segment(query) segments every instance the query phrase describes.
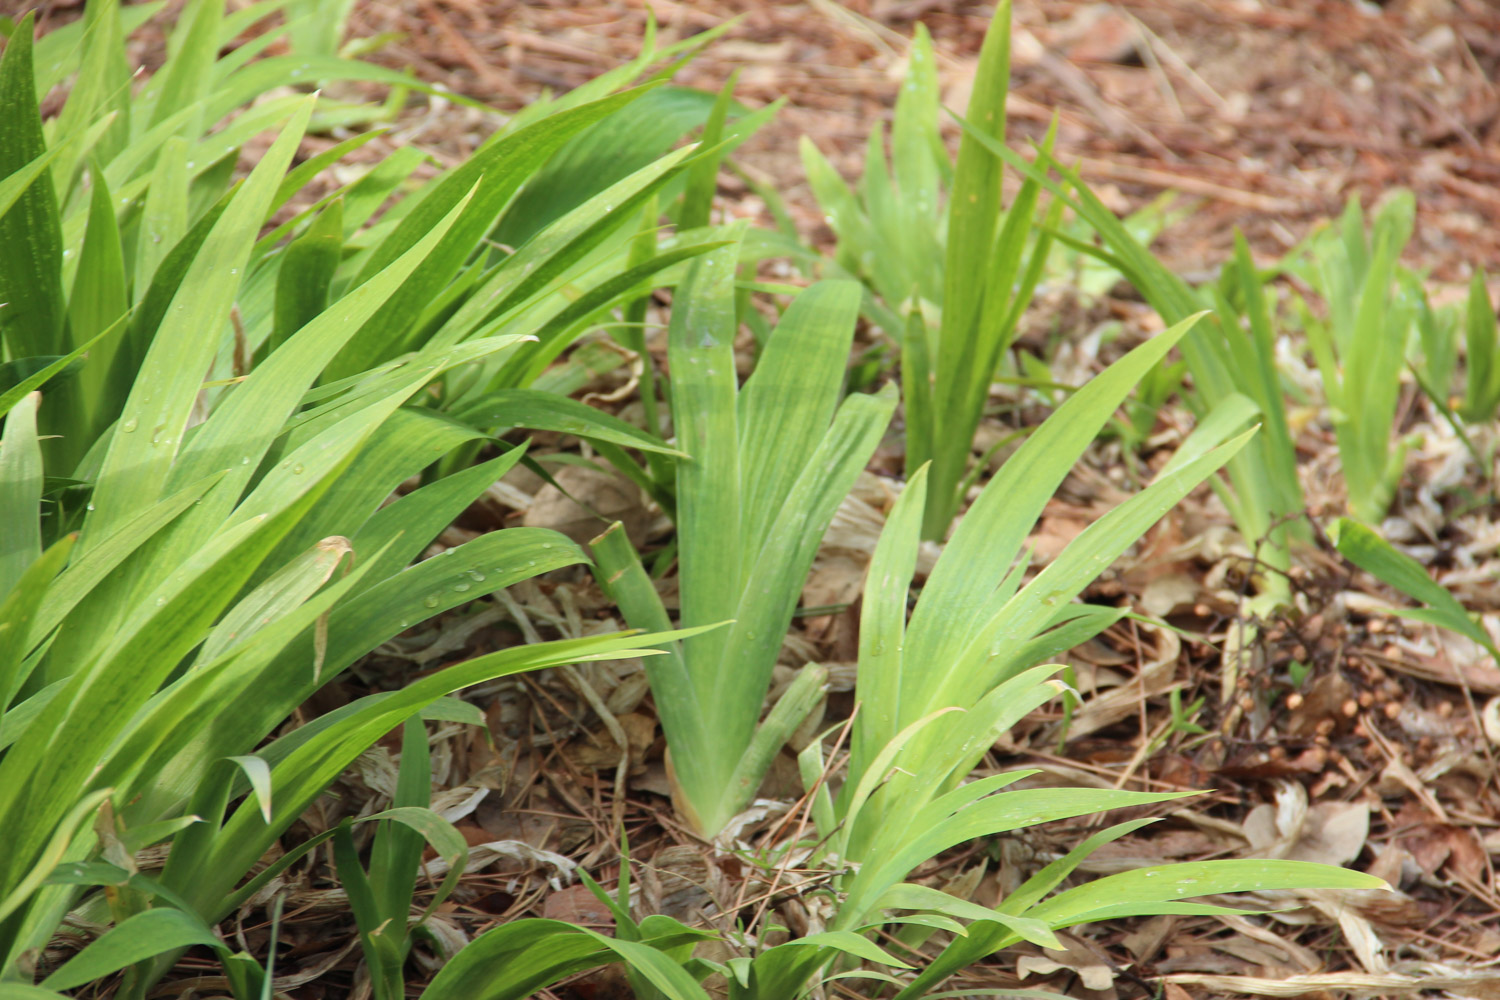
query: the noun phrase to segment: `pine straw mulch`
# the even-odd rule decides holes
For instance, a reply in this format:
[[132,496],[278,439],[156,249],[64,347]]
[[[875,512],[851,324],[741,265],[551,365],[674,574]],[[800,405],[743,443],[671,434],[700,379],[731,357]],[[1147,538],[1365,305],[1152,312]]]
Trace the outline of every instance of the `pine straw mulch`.
[[[1396,892],[1266,899],[1287,912],[1256,918],[1158,918],[1073,928],[1065,954],[1017,948],[959,976],[956,988],[1048,988],[1087,998],[1264,995],[1500,996],[1500,893],[1492,856],[1500,850],[1500,797],[1483,704],[1500,692],[1500,670],[1464,644],[1381,613],[1401,600],[1345,566],[1323,539],[1293,573],[1299,613],[1268,623],[1245,622],[1240,610],[1250,552],[1209,490],[1199,490],[1085,595],[1162,617],[1189,636],[1129,621],[1069,655],[1086,700],[1070,721],[1054,706],[1026,718],[986,766],[1039,768],[1046,783],[1212,792],[1152,811],[1166,818],[1094,856],[1093,873],[1167,861],[1271,854],[1348,865],[1386,877]],[[1393,0],[1382,7],[1335,0],[1142,0],[1116,5],[1017,0],[1012,140],[1035,139],[1059,111],[1059,150],[1122,212],[1175,189],[1195,207],[1156,244],[1171,264],[1195,278],[1213,274],[1239,226],[1265,261],[1282,253],[1356,192],[1369,204],[1398,184],[1416,191],[1420,214],[1411,258],[1447,287],[1500,262],[1499,11],[1481,0]],[[500,922],[535,914],[609,930],[609,916],[573,876],[580,867],[610,887],[619,873],[619,830],[628,836],[641,908],[716,927],[767,918],[800,932],[818,919],[803,872],[768,876],[753,865],[755,848],[784,833],[800,788],[785,753],[730,850],[709,849],[680,828],[670,809],[660,735],[638,662],[512,678],[466,695],[488,713],[489,733],[453,725],[433,732],[435,799],[475,845],[469,873],[433,925],[452,947]],[[749,176],[774,180],[807,235],[829,241],[799,169],[797,138],[809,134],[848,176],[856,176],[869,128],[890,111],[914,19],[933,30],[948,106],[964,106],[988,6],[938,0],[766,4],[651,0],[665,38],[683,37],[742,14],[739,25],[677,78],[711,90],[740,67],[739,97],[753,106],[786,94],[791,103],[737,158]],[[510,111],[544,89],[565,90],[634,54],[646,19],[641,3],[516,3],[503,0],[360,0],[352,19],[356,34],[400,33],[377,58]],[[1411,387],[1399,430],[1422,434],[1387,532],[1436,571],[1472,610],[1500,616],[1493,552],[1500,539],[1492,484]],[[558,571],[406,633],[318,696],[304,716],[505,644],[619,628],[618,614],[584,571]],[[798,618],[784,648],[777,686],[814,659],[833,668],[824,725],[850,714],[861,573],[899,481],[899,425],[831,529],[802,603],[828,612]],[[274,887],[289,893],[277,985],[298,998],[369,996],[346,903],[321,853]],[[1120,325],[1127,341],[1151,332],[1155,318],[1123,288],[1095,302],[1055,290],[1034,311],[1023,347],[1055,349],[1054,374],[1079,383],[1119,350],[1101,335]],[[977,842],[923,868],[918,877],[992,902],[1103,819]],[[1101,442],[1051,503],[1034,537],[1042,561],[1138,485],[1141,470]],[[599,522],[523,469],[495,486],[432,550],[514,523],[552,526],[587,539]],[[394,784],[395,735],[363,758],[292,836],[385,807]],[[382,143],[419,143],[446,159],[464,155],[494,123],[485,113],[419,99]],[[562,483],[657,548],[671,528],[621,482],[561,465]],[[1325,419],[1302,420],[1299,443],[1312,515],[1331,516],[1343,507],[1336,451]],[[1046,416],[1035,396],[998,386],[979,446]],[[541,994],[558,998],[628,997],[622,977],[606,970]],[[251,905],[231,929],[252,954],[267,950],[265,911]],[[588,389],[629,417],[631,382],[620,371],[600,376]],[[755,217],[765,209],[738,178],[723,176],[722,210]],[[1168,411],[1145,466],[1165,461],[1183,418]],[[175,979],[168,991],[217,995],[213,979]],[[418,949],[412,987],[439,961]],[[1203,702],[1191,729],[1170,705]],[[540,437],[541,450],[579,450],[578,441]]]

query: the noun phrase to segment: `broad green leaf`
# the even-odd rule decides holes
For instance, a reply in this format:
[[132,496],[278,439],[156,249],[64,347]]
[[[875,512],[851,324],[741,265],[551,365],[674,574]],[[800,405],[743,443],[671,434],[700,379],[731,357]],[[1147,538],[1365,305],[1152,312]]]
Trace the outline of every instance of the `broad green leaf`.
[[[371,574],[372,580],[329,613],[319,673],[312,668],[319,660],[316,637],[305,630],[283,639],[272,661],[256,674],[231,678],[215,697],[240,704],[241,711],[221,717],[203,737],[195,755],[162,761],[158,782],[163,798],[180,799],[191,794],[212,761],[262,741],[290,711],[360,657],[407,628],[474,599],[548,571],[585,560],[579,548],[565,537],[544,529],[518,528],[490,533],[384,579]],[[248,697],[254,686],[282,693],[278,700]],[[376,567],[392,565],[378,551],[370,550]],[[356,574],[366,565],[356,560]]]
[[[1045,232],[1038,238],[1027,263],[1027,239],[1041,191],[1036,180],[1027,179],[997,228],[969,215],[972,204],[959,208],[960,199],[987,201],[984,192],[993,187],[993,211],[998,211],[1000,161],[967,136],[962,143],[950,206],[942,322],[938,325],[931,408],[934,442],[924,537],[941,541],[960,502],[969,448],[956,445],[971,441],[982,415],[990,382],[1044,266],[1051,244]],[[1008,9],[1003,22],[997,18],[987,35],[985,50],[990,53],[994,35],[1007,36]],[[954,271],[965,274],[978,269],[972,288],[955,285]],[[998,109],[986,102],[979,115],[998,115],[1003,132],[1003,85]],[[1000,59],[1008,64],[1008,54],[996,49],[981,60]],[[970,168],[974,187],[965,188],[962,180]],[[1050,148],[1054,133],[1050,131],[1043,148]],[[963,239],[981,240],[965,248]],[[962,292],[962,299],[948,298]]]
[[1222,444],[1241,430],[1262,412],[1250,398],[1238,393],[1232,393],[1215,403],[1210,412],[1199,421],[1190,435],[1177,449],[1170,460],[1158,471],[1157,478],[1162,479]]
[[[982,795],[985,784],[982,780],[948,793],[912,815],[905,827],[885,831],[872,842],[865,864],[850,882],[843,907],[861,914],[888,889],[925,861],[966,840],[1026,828],[1065,818],[1180,798],[1183,793],[1143,793],[1108,789],[1030,788]],[[1026,916],[1041,918],[1038,914],[1027,912]]]
[[[11,852],[0,859],[0,891],[9,891],[32,867],[43,840],[62,823],[76,790],[84,786],[97,761],[168,674],[198,642],[275,543],[321,495],[318,488],[308,488],[276,517],[252,516],[232,530],[226,530],[188,558],[101,640],[86,662],[64,665],[73,669],[68,687],[47,706],[24,740],[12,747],[0,764],[0,822],[20,827]],[[26,824],[17,823],[16,815],[26,815]]]
[[[0,215],[0,301],[6,304],[0,312],[0,342],[8,346],[11,357],[60,353],[66,319],[61,280],[62,236],[57,199],[50,172],[42,170],[23,186],[14,203]],[[9,178],[47,153],[39,116],[32,61],[34,13],[29,13],[18,23],[0,60],[0,177]]]
[[237,755],[226,759],[235,764],[245,775],[249,782],[262,817],[268,825],[272,820],[272,782],[269,768],[264,760],[254,755]]
[[662,443],[660,439],[640,430],[618,418],[574,400],[543,391],[523,389],[502,389],[488,393],[466,405],[455,417],[494,435],[516,427],[568,434],[588,439],[605,441],[625,447],[681,457],[683,453]]
[[0,181],[0,216],[4,216],[30,188],[37,179],[45,174],[47,168],[70,144],[66,141],[47,150],[25,165],[14,169]]
[[[672,411],[678,447],[692,458],[678,463],[677,477],[682,621],[694,624],[732,619],[740,599],[746,554],[741,533],[742,476],[736,403],[737,379],[733,349],[735,332],[733,286],[738,247],[730,245],[693,260],[672,315],[668,337]],[[709,634],[683,650],[690,664],[697,658],[708,664],[721,663],[728,636]],[[696,689],[710,678],[694,676],[694,695],[702,705],[709,692]]]
[[[333,858],[338,879],[344,888],[349,907],[354,916],[369,973],[373,981],[373,992],[384,999],[398,991],[401,960],[400,943],[405,938],[404,927],[398,929],[387,926],[388,919],[396,919],[395,913],[387,918],[381,909],[374,890],[361,864],[347,820],[337,828],[333,840]],[[404,922],[404,911],[399,918]]]
[[290,82],[325,84],[335,81],[365,81],[418,90],[460,104],[486,111],[492,110],[482,102],[426,82],[415,76],[372,63],[330,56],[306,55],[288,55],[256,60],[231,75],[212,91],[206,104],[205,121],[219,121],[236,109],[253,103],[256,97]]
[[613,939],[581,927],[553,920],[534,919],[505,924],[478,937],[443,968],[422,994],[423,1000],[522,1000],[571,974],[622,959],[643,974],[669,1000],[706,1000],[707,995],[682,967],[665,959],[661,949],[709,937],[705,934],[680,925],[674,934],[638,942]]
[[[1193,324],[1193,317],[1144,343],[1075,392],[1019,448],[992,479],[963,518],[933,570],[912,615],[904,656],[910,663],[958,663],[973,624],[992,604],[994,592],[1010,571],[1034,523],[1075,462],[1145,371],[1154,366]],[[944,680],[944,671],[903,672],[902,683],[902,725],[931,710],[932,696]]]
[[[166,64],[152,76],[138,100],[142,109],[150,114],[148,124],[154,125],[197,100],[207,92],[213,64],[219,49],[218,37],[224,10],[223,0],[191,0],[178,21],[169,43],[169,56]],[[214,115],[209,120],[216,120],[223,115]]]
[[378,572],[372,579],[382,579],[405,567],[466,508],[493,483],[501,479],[523,456],[525,446],[511,449],[500,457],[453,474],[405,495],[382,507],[367,519],[353,538],[356,551],[363,553],[388,549],[383,556]]
[[69,535],[53,545],[23,569],[10,586],[0,593],[0,717],[10,722],[9,705],[26,680],[26,654],[31,650],[26,640],[38,612],[60,572],[66,564],[76,537]]
[[0,983],[0,1000],[69,1000],[64,994],[34,986],[21,983]]
[[540,303],[497,321],[502,329],[536,329],[539,345],[503,369],[491,388],[541,386],[540,378],[546,369],[584,330],[599,312],[632,293],[640,293],[643,283],[654,277],[657,284],[671,284],[670,268],[730,244],[725,242],[713,241],[675,247],[623,271],[613,272],[571,302],[562,296],[555,297],[554,303]]
[[957,345],[972,335],[980,315],[991,249],[1000,213],[1001,163],[976,137],[976,132],[1003,146],[1005,134],[1005,102],[1009,84],[1011,10],[1009,0],[1002,0],[995,12],[981,50],[967,116],[975,131],[965,133],[961,141],[948,208],[948,234],[944,276],[942,340]]
[[[1010,662],[1004,652],[1040,631],[1053,620],[1059,607],[1073,600],[1099,573],[1101,567],[1112,563],[1191,490],[1233,457],[1257,433],[1254,428],[1152,483],[1150,487],[1127,500],[1090,525],[978,632],[972,652],[988,652],[996,658],[989,665],[994,681],[1030,664]],[[958,697],[954,692],[983,679],[963,678],[958,671],[950,672],[935,697],[939,702]]]
[[1075,846],[1064,856],[1050,863],[1034,874],[999,904],[999,908],[1012,915],[1023,913],[1052,891],[1098,848],[1126,836],[1157,820],[1148,817],[1120,823],[1092,835]]
[[203,378],[228,316],[255,233],[263,221],[269,200],[300,142],[313,106],[309,99],[269,149],[206,237],[150,346],[99,475],[92,525],[100,532],[110,532],[140,509],[156,501],[164,491]]
[[102,790],[82,797],[68,808],[60,809],[60,819],[53,827],[43,831],[39,840],[41,845],[33,862],[17,877],[0,884],[0,888],[8,888],[7,894],[0,897],[0,919],[6,919],[30,901],[34,894],[68,853],[78,832],[109,796],[108,790]]
[[640,89],[598,101],[546,119],[524,129],[492,139],[464,163],[428,186],[415,209],[404,217],[362,265],[353,285],[362,284],[419,240],[463,198],[474,192],[462,216],[383,313],[367,321],[334,363],[334,378],[366,369],[389,356],[388,343],[396,339],[410,312],[422,309],[456,276],[458,270],[488,233],[500,211],[521,184],[530,181],[538,166],[570,137],[641,96]]
[[1497,338],[1500,334],[1495,310],[1490,301],[1485,271],[1479,267],[1471,279],[1464,315],[1465,342],[1467,349],[1467,372],[1464,394],[1460,412],[1466,421],[1477,422],[1492,419],[1500,399],[1500,360],[1497,355]]
[[[124,257],[112,197],[101,171],[93,168],[91,175],[91,197],[86,234],[69,302],[69,318],[73,343],[89,342],[112,329],[123,331],[130,302]],[[80,401],[92,410],[90,432],[97,433],[106,422],[103,414],[110,402],[103,398],[108,389],[108,370],[119,339],[113,336],[98,342],[89,352],[89,361],[80,380]],[[76,454],[81,455],[85,449],[79,447]]]
[[377,739],[436,699],[458,690],[504,676],[565,663],[639,655],[655,643],[670,641],[692,633],[688,631],[658,635],[633,635],[626,633],[516,647],[470,660],[415,681],[402,690],[366,700],[356,711],[343,715],[340,724],[324,728],[274,765],[273,774],[280,810],[275,822],[268,827],[254,810],[240,807],[213,839],[212,854],[190,870],[175,870],[170,859],[162,880],[179,891],[204,913],[218,920],[238,878],[347,765]]
[[1045,924],[1030,918],[1018,918],[929,887],[911,883],[900,883],[887,890],[874,904],[877,909],[930,910],[969,920],[992,920],[1009,928],[1026,940],[1041,947],[1061,950],[1064,946]]
[[161,263],[172,249],[180,243],[190,227],[188,196],[189,192],[188,143],[178,135],[167,139],[158,156],[142,210],[137,237],[133,284],[139,295],[149,287]]
[[343,253],[343,233],[342,202],[336,199],[316,218],[303,235],[285,249],[277,280],[273,329],[265,348],[274,350],[328,307],[331,282]]
[[[671,622],[660,595],[640,560],[640,556],[620,522],[616,522],[588,544],[596,565],[595,575],[603,590],[621,610],[627,621],[651,631],[665,631],[671,627]],[[664,728],[671,725],[676,746],[697,747],[707,745],[712,737],[699,710],[692,679],[680,648],[671,646],[664,649],[663,655],[649,658],[643,663]]]
[[259,629],[304,602],[330,579],[339,565],[353,551],[346,539],[328,538],[274,573],[263,583],[236,604],[234,608],[219,621],[202,646],[196,661],[200,665],[209,663],[251,636]]
[[846,931],[826,931],[791,940],[780,947],[794,948],[807,947],[832,949],[869,961],[896,968],[912,968],[909,964],[900,960],[861,935]]
[[354,536],[373,513],[409,478],[418,475],[458,448],[484,439],[469,427],[423,409],[407,407],[393,411],[360,446],[352,462],[326,494],[324,505],[309,514],[283,541],[271,561],[284,561],[329,538]]
[[[404,914],[411,907],[410,882],[417,876],[417,868],[421,863],[422,843],[430,845],[437,855],[448,863],[448,873],[423,912],[421,919],[425,919],[449,896],[463,874],[468,855],[468,845],[462,833],[452,824],[431,809],[406,806],[388,809],[369,818],[373,820],[386,820],[403,825],[416,834],[415,851],[406,888],[401,897],[387,902],[399,902],[403,904],[399,911],[387,910]],[[371,876],[377,888],[381,886],[381,879],[372,865]],[[425,741],[427,732],[417,723],[415,732]],[[425,790],[431,774],[420,774]],[[421,761],[426,766],[427,759],[424,754]]]
[[[1330,537],[1341,554],[1357,566],[1411,598],[1428,606],[1429,614],[1421,618],[1472,640],[1484,648],[1500,663],[1500,652],[1487,632],[1446,589],[1432,579],[1420,563],[1396,549],[1368,527],[1348,518],[1340,518],[1329,530]],[[1415,617],[1406,609],[1392,609],[1394,613]]]
[[443,722],[451,722],[482,727],[487,725],[485,714],[478,706],[455,696],[449,696],[436,700],[420,712],[420,716],[424,721]]
[[1305,862],[1246,859],[1192,862],[1142,868],[1107,876],[1058,894],[1028,910],[1027,915],[1057,928],[1096,918],[1092,915],[1109,909],[1114,915],[1124,910],[1145,913],[1148,905],[1192,897],[1225,893],[1306,889],[1386,889],[1385,881],[1367,874],[1336,867]]
[[[712,156],[703,159],[693,167],[688,176],[682,200],[682,208],[676,224],[685,230],[709,225],[713,198],[717,188],[717,177],[721,156]],[[725,123],[739,76],[738,67],[730,75],[721,88],[704,124],[701,145],[706,148],[717,147],[722,140]]]
[[88,945],[60,969],[42,982],[43,989],[71,989],[99,979],[144,959],[188,945],[201,945],[221,950],[225,946],[198,917],[174,908],[149,909],[131,917],[109,930]]
[[[407,280],[462,212],[467,201],[462,199],[410,248],[377,275],[349,293],[301,329],[254,370],[233,392],[229,393],[187,446],[171,472],[171,483],[180,484],[221,469],[227,469],[231,487],[224,496],[229,503],[237,499],[239,489],[248,484],[268,449],[302,401],[303,394],[350,336],[368,318],[387,304],[391,295]],[[211,516],[221,518],[228,510],[220,507]],[[201,515],[205,524],[214,523],[210,517]]]
[[[270,671],[293,638],[312,632],[335,605],[354,591],[370,567],[358,565],[298,605],[278,609],[250,635],[212,661],[201,662],[158,692],[135,717],[123,739],[111,748],[93,781],[134,791],[121,815],[130,826],[153,823],[180,810],[192,787],[184,775],[210,780],[212,769],[226,763],[239,768],[231,778],[237,792],[266,791],[258,798],[263,807],[270,801],[269,780],[254,781],[265,773],[262,765],[252,762],[247,769],[236,752],[259,743],[254,735],[235,743],[217,707],[224,704],[255,705],[254,713],[274,718],[273,725],[292,713],[322,681],[315,675],[319,665],[316,649],[301,664],[304,675],[278,679]],[[213,717],[215,724],[206,731],[202,721]],[[272,760],[265,749],[256,755],[268,762]]]
[[85,556],[73,560],[42,607],[29,642],[34,645],[54,629],[94,588],[107,578],[120,564],[164,526],[200,500],[219,480],[220,476],[212,476],[190,485],[163,499],[125,523],[118,530],[101,541]]
[[[504,245],[518,246],[607,186],[660,159],[689,130],[704,121],[710,112],[715,98],[709,94],[676,86],[658,87],[649,84],[606,100],[628,97],[619,111],[577,133],[528,181],[526,198],[511,208],[492,236]],[[529,130],[573,114],[591,105],[582,105],[542,119]]]
[[743,543],[749,552],[759,552],[769,539],[767,533],[780,514],[796,480],[802,474],[822,440],[836,409],[859,305],[859,288],[854,282],[820,282],[800,293],[783,315],[738,398],[739,445],[743,483]]
[[[33,392],[21,400],[6,416],[0,443],[0,524],[7,525],[0,545],[0,600],[8,595],[26,572],[42,555],[40,508],[43,490],[43,463],[36,425],[37,415],[42,399],[40,392]],[[0,694],[5,692],[4,684],[0,684]]]
[[569,276],[570,270],[627,222],[634,211],[664,184],[683,170],[693,150],[683,149],[658,159],[607,188],[541,230],[493,269],[431,339],[433,344],[444,344],[474,336],[475,332],[507,312],[514,313],[552,288],[559,279]]
[[927,470],[924,466],[909,480],[887,518],[870,563],[861,610],[858,690],[861,703],[855,726],[853,758],[861,763],[851,765],[851,774],[862,775],[869,773],[863,763],[895,739],[901,720],[901,680],[906,661],[904,654],[907,607],[919,549]]
[[[50,29],[35,45],[36,92],[40,95],[45,94],[71,74],[77,71],[84,48],[84,29],[90,25],[86,18]],[[122,34],[128,36],[167,5],[161,0],[151,0],[151,2],[127,5],[120,13]]]

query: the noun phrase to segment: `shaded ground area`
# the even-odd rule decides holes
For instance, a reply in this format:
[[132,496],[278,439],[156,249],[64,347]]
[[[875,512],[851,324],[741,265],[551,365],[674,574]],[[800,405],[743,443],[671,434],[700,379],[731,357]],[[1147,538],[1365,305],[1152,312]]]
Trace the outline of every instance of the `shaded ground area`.
[[[1500,896],[1492,856],[1500,850],[1500,801],[1483,703],[1500,692],[1500,672],[1472,648],[1381,614],[1395,599],[1324,551],[1309,554],[1295,576],[1301,615],[1263,625],[1251,646],[1227,658],[1251,624],[1237,618],[1248,553],[1212,494],[1203,490],[1173,513],[1087,595],[1165,618],[1181,632],[1129,621],[1068,656],[1086,700],[1070,720],[1056,707],[1030,715],[988,766],[1040,768],[1039,782],[1214,793],[1155,812],[1168,818],[1096,856],[1088,871],[1256,853],[1348,864],[1384,876],[1400,892],[1263,902],[1298,907],[1274,919],[1173,917],[1073,929],[1066,954],[1019,949],[961,977],[963,986],[1048,988],[1087,998],[1170,996],[1279,992],[1500,995],[1487,965],[1500,950]],[[1263,260],[1282,254],[1356,193],[1369,205],[1397,185],[1415,190],[1420,208],[1412,259],[1449,286],[1500,260],[1500,10],[1480,0],[1394,0],[1382,6],[1331,0],[1143,0],[1122,4],[1018,2],[1011,139],[1037,139],[1058,112],[1060,149],[1120,212],[1173,189],[1194,206],[1156,245],[1183,274],[1211,275],[1242,228]],[[786,813],[771,805],[739,831],[743,855],[706,850],[673,823],[659,733],[638,663],[506,680],[470,697],[487,708],[493,739],[455,725],[434,740],[438,800],[476,846],[472,873],[435,923],[455,943],[501,920],[536,914],[607,928],[610,917],[570,875],[580,865],[606,884],[619,873],[618,826],[628,834],[644,909],[724,927],[772,902],[776,921],[800,931],[817,919],[805,884],[763,881],[747,861]],[[787,95],[789,107],[737,156],[744,171],[781,189],[806,236],[830,240],[803,180],[796,144],[806,134],[852,178],[873,122],[889,117],[914,20],[932,29],[948,106],[964,106],[989,6],[939,1],[819,3],[651,3],[666,38],[688,36],[740,15],[739,25],[677,77],[684,84],[715,90],[738,67],[740,99],[754,106]],[[509,111],[544,89],[567,89],[634,55],[647,19],[638,3],[523,4],[492,0],[360,0],[351,21],[357,35],[398,34],[377,58]],[[1401,430],[1423,433],[1388,531],[1436,569],[1471,609],[1500,615],[1493,487],[1410,388]],[[461,657],[528,639],[616,628],[616,614],[587,575],[562,571],[401,637],[309,706],[309,715]],[[829,611],[799,618],[782,654],[781,683],[812,659],[833,667],[829,722],[851,712],[860,577],[894,491],[902,442],[894,435],[833,527],[802,604]],[[324,864],[290,872],[285,989],[307,998],[363,995],[347,904]],[[976,843],[917,874],[989,903],[1100,824],[1053,824],[1041,837]],[[1032,323],[1054,344],[1053,374],[1075,383],[1099,367],[1099,341],[1116,325],[1149,330],[1153,317],[1123,288],[1096,302],[1054,291]],[[1100,444],[1050,507],[1034,538],[1043,560],[1135,488],[1135,474],[1111,444]],[[597,524],[539,478],[513,474],[445,535],[446,544],[510,523],[539,524],[591,534]],[[493,127],[481,111],[415,101],[386,143],[418,142],[444,157],[463,155]],[[307,829],[383,808],[395,776],[392,741],[368,754]],[[1299,430],[1310,503],[1333,511],[1343,502],[1331,430],[1310,416]],[[620,484],[571,468],[564,485],[659,544],[665,525]],[[1045,415],[1035,395],[999,388],[980,445]],[[628,997],[622,982],[605,973],[553,991],[555,997]],[[765,206],[727,173],[719,191],[724,212],[761,217]],[[791,801],[800,793],[793,761],[784,754],[764,793]],[[628,417],[631,385],[617,372],[589,387]],[[253,951],[267,936],[250,912],[243,936]]]

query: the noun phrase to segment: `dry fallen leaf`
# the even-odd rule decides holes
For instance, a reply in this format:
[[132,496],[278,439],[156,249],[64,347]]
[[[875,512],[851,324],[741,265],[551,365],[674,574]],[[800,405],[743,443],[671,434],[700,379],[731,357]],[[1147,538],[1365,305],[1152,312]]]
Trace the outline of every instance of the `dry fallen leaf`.
[[1043,949],[1044,955],[1024,955],[1017,959],[1017,975],[1024,980],[1029,974],[1046,975],[1065,970],[1075,973],[1084,988],[1093,991],[1109,991],[1114,985],[1115,974],[1104,957],[1088,943],[1076,937],[1060,934],[1059,939],[1067,946],[1065,950]]
[[1277,789],[1275,805],[1263,804],[1251,810],[1244,823],[1245,832],[1253,849],[1264,856],[1287,860],[1306,861],[1337,866],[1347,865],[1359,855],[1369,835],[1369,808],[1364,802],[1321,802],[1309,807],[1306,789],[1296,782],[1280,782]]
[[523,526],[551,528],[582,544],[597,536],[614,520],[622,521],[633,546],[643,546],[654,517],[642,501],[639,490],[621,478],[591,469],[565,465],[552,471],[558,486],[547,483],[538,489],[522,520]]
[[542,917],[597,929],[613,928],[613,917],[608,907],[594,895],[586,885],[573,885],[548,895],[543,905]]

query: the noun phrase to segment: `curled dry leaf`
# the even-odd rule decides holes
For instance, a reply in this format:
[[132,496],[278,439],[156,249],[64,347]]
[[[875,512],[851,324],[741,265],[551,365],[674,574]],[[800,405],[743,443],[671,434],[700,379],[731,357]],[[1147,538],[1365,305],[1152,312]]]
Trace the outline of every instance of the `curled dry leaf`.
[[565,466],[552,471],[558,486],[547,483],[538,489],[522,520],[523,526],[551,528],[583,544],[596,536],[612,521],[621,520],[633,545],[643,546],[655,517],[644,504],[638,489],[622,479],[596,470],[572,466]]
[[1079,938],[1060,934],[1059,938],[1067,946],[1066,950],[1043,949],[1043,955],[1023,955],[1017,961],[1017,972],[1020,978],[1025,979],[1031,974],[1046,975],[1065,970],[1076,974],[1082,986],[1087,990],[1102,991],[1110,990],[1114,986],[1115,974],[1107,959],[1087,942]]
[[1255,807],[1246,818],[1244,826],[1246,836],[1256,854],[1277,859],[1305,861],[1340,866],[1348,865],[1358,857],[1366,842],[1369,830],[1369,808],[1362,802],[1321,802],[1309,807],[1307,793],[1302,785],[1292,782],[1280,782],[1277,788],[1275,805],[1265,804]]
[[1141,592],[1138,602],[1144,613],[1157,617],[1164,617],[1194,604],[1200,593],[1201,587],[1197,580],[1185,573],[1168,573],[1152,579]]
[[650,861],[639,866],[639,876],[644,912],[665,914],[676,919],[692,922],[703,914],[717,911],[720,895],[725,891],[726,881],[723,874],[701,848],[689,845],[673,845],[660,850]]
[[570,886],[549,894],[543,904],[542,917],[597,929],[613,927],[613,917],[608,907],[596,897],[588,887],[580,884]]
[[1500,744],[1500,696],[1491,699],[1485,704],[1481,716],[1486,737],[1493,743]]

